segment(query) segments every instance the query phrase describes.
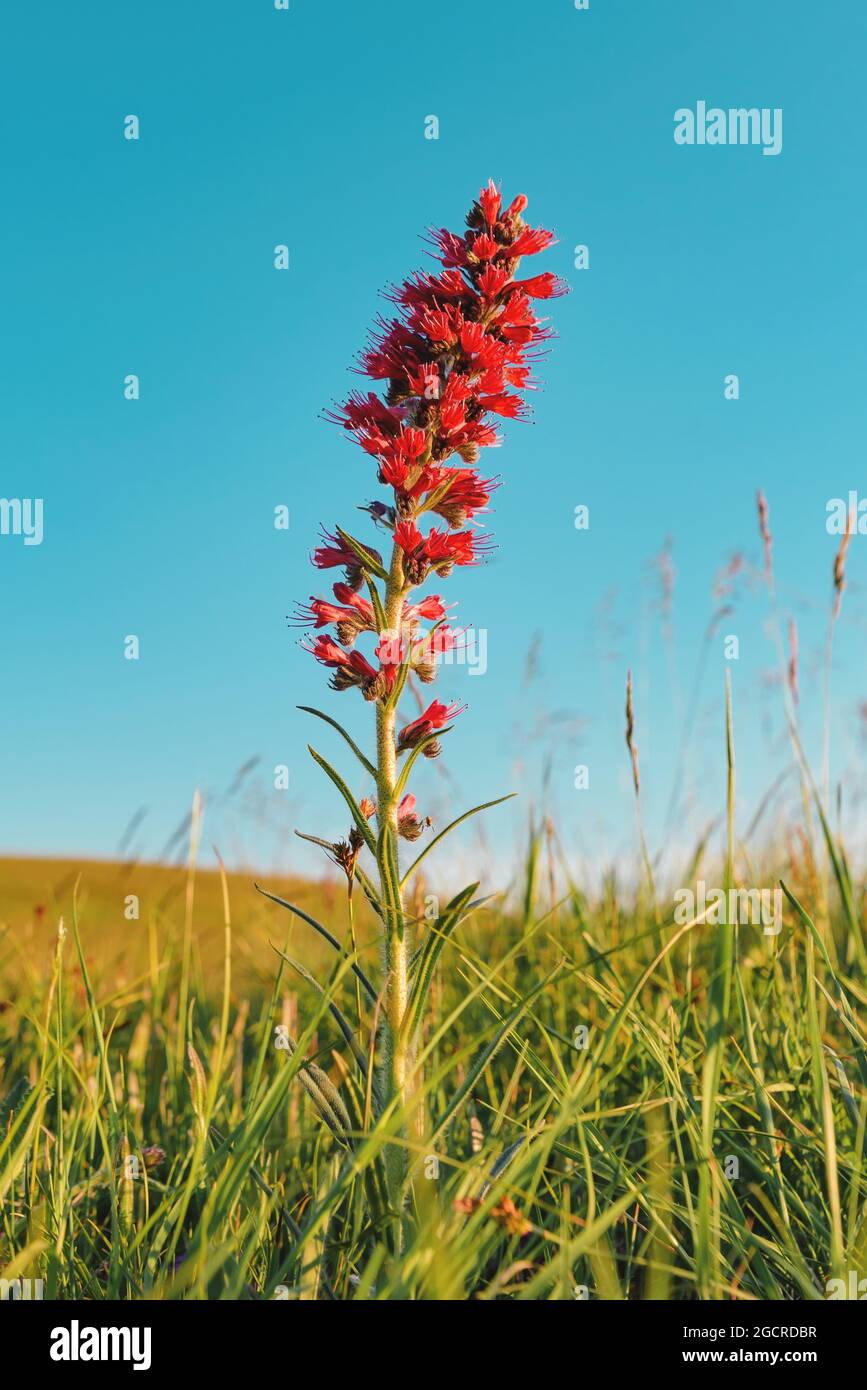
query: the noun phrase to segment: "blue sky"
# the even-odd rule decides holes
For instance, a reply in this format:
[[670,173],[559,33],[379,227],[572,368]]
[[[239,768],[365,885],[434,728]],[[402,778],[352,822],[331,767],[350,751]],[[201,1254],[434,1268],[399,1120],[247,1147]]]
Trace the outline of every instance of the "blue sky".
[[[652,849],[658,849],[717,572],[739,551],[746,563],[717,639],[708,649],[687,762],[694,801],[666,834],[686,845],[724,803],[722,635],[737,634],[741,657],[732,663],[742,824],[787,760],[763,586],[754,492],[768,494],[781,613],[799,623],[803,728],[814,765],[821,757],[821,663],[836,539],[825,532],[826,501],[865,491],[863,87],[867,15],[849,4],[596,0],[582,13],[568,0],[501,0],[487,18],[449,0],[436,6],[230,3],[213,3],[20,7],[7,21],[3,63],[4,242],[2,496],[44,498],[44,543],[0,535],[4,665],[0,705],[5,735],[0,852],[113,855],[135,813],[144,812],[129,847],[148,858],[166,850],[197,786],[209,797],[205,833],[231,861],[299,869],[310,863],[290,827],[337,836],[345,819],[304,744],[342,760],[337,740],[294,707],[316,703],[365,736],[371,711],[351,695],[333,696],[284,617],[314,590],[307,558],[320,522],[364,526],[354,508],[374,492],[369,462],[318,416],[357,382],[347,370],[382,302],[377,291],[425,261],[419,236],[430,223],[460,228],[469,203],[489,176],[530,197],[529,219],[555,228],[560,243],[542,259],[574,287],[550,308],[557,332],[532,424],[511,423],[492,465],[503,479],[490,520],[499,547],[487,567],[459,572],[446,586],[463,619],[488,632],[488,673],[445,670],[440,693],[469,702],[440,761],[416,785],[422,810],[435,815],[514,789],[522,798],[487,822],[491,854],[506,861],[532,804],[553,810],[570,856],[588,862],[635,852],[622,714],[625,669],[633,667],[645,807]],[[833,771],[858,816],[867,537],[854,538],[835,649]],[[697,103],[783,108],[783,152],[769,159],[756,147],[680,147],[673,141],[674,111]],[[676,576],[668,644],[653,561],[669,538]],[[290,767],[289,792],[272,788],[274,765]],[[290,246],[289,271],[272,268],[275,244]],[[140,400],[123,399],[127,373],[141,377]],[[291,508],[288,533],[272,528],[277,504]],[[573,269],[575,245],[590,246],[590,270]],[[723,399],[726,374],[739,375],[740,400]],[[125,635],[139,636],[140,660],[123,659]],[[122,138],[126,115],[140,117],[140,140]],[[589,531],[573,528],[575,505],[590,507]],[[590,789],[573,789],[576,764],[589,766]],[[439,140],[423,138],[427,115],[439,119]],[[230,793],[238,767],[261,759]]]

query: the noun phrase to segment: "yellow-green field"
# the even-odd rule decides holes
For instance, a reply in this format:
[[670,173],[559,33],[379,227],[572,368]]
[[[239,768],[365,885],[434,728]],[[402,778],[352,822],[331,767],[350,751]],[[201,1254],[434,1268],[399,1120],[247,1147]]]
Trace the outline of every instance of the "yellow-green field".
[[[0,926],[3,932],[0,959],[0,996],[13,999],[21,986],[48,991],[60,921],[70,928],[75,890],[85,956],[99,986],[113,990],[140,990],[145,982],[156,991],[161,978],[170,981],[172,962],[181,956],[189,880],[187,869],[148,864],[20,858],[0,860]],[[277,931],[282,947],[286,925],[254,888],[254,873],[226,875],[234,935],[233,966],[234,988],[245,995],[272,987],[276,958],[267,941]],[[197,983],[213,994],[222,989],[224,956],[224,907],[219,872],[197,868],[192,885],[193,957]],[[337,886],[268,878],[266,886],[310,910],[317,907],[327,914],[342,911]],[[128,900],[137,896],[137,907]]]
[[[509,901],[493,900],[467,913],[453,932],[421,920],[417,941],[444,936],[417,1049],[410,1114],[376,1113],[376,1068],[366,1041],[378,1007],[338,953],[304,921],[254,891],[251,877],[185,869],[31,860],[0,862],[0,1120],[0,1276],[44,1278],[47,1297],[421,1299],[825,1298],[829,1279],[866,1268],[864,1159],[866,1047],[858,1014],[864,1003],[861,886],[851,883],[841,847],[832,842],[827,912],[822,869],[786,867],[785,925],[779,935],[676,921],[661,889],[624,893],[613,876],[593,903],[573,884],[552,900],[556,847],[544,828],[535,836]],[[345,887],[270,882],[270,890],[296,904],[350,948]],[[353,898],[359,966],[366,978],[378,979],[376,932],[357,886]],[[388,1200],[387,1155],[397,1144],[409,1155],[408,1201],[400,1212]],[[723,872],[742,883],[747,848],[735,843]],[[699,852],[680,879],[718,881]],[[270,943],[304,964],[318,986],[279,956]],[[139,898],[139,919],[125,917],[131,894]]]

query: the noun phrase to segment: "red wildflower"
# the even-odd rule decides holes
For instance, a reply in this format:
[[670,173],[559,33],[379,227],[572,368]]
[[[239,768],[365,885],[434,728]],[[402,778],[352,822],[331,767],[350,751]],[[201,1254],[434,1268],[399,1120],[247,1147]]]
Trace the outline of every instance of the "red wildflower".
[[521,291],[525,294],[535,298],[546,298],[559,297],[568,293],[569,288],[565,281],[551,272],[545,272],[533,277],[519,281],[513,281],[510,288]]
[[430,236],[431,242],[439,248],[439,258],[445,267],[463,267],[467,260],[467,245],[464,239],[444,228],[442,229],[431,229]]
[[464,526],[475,514],[486,510],[492,489],[497,485],[494,479],[482,479],[476,471],[471,469],[453,469],[427,501],[431,511],[445,519],[450,527],[458,528]]
[[477,286],[485,298],[494,299],[509,281],[509,275],[507,270],[501,266],[489,264],[478,278]]
[[407,582],[413,585],[420,584],[432,568],[440,577],[446,577],[455,565],[469,565],[477,563],[479,555],[491,546],[489,539],[471,531],[441,532],[434,527],[425,538],[413,521],[404,521],[394,528],[394,540],[404,553],[403,567]]
[[464,323],[461,330],[460,341],[462,350],[470,358],[479,352],[486,336],[483,324],[476,322]]
[[[384,1107],[411,1113],[406,1081],[419,1018],[407,1010],[411,963],[407,903],[395,845],[397,836],[415,841],[431,818],[419,818],[414,796],[405,789],[409,765],[417,754],[433,759],[441,751],[437,735],[466,707],[437,700],[397,732],[399,699],[435,677],[437,665],[454,651],[467,631],[450,628],[441,596],[415,597],[412,591],[433,573],[445,578],[456,565],[474,565],[493,544],[472,522],[487,509],[495,482],[475,468],[482,449],[500,445],[496,418],[517,419],[526,415],[523,393],[533,388],[531,368],[551,333],[533,305],[563,292],[564,285],[551,271],[517,280],[522,258],[550,246],[554,234],[525,223],[526,197],[519,195],[504,210],[500,190],[490,181],[470,207],[463,233],[432,229],[428,239],[440,264],[434,273],[416,272],[386,293],[394,308],[378,318],[353,370],[383,384],[381,392],[353,392],[326,415],[354,438],[390,493],[358,508],[393,537],[388,562],[343,530],[325,532],[311,559],[319,570],[343,567],[346,580],[333,584],[333,599],[313,596],[297,617],[316,631],[302,643],[329,672],[333,689],[357,688],[366,699],[377,703],[375,764],[348,739],[375,782],[379,808],[369,795],[357,803],[337,774],[324,765],[349,805],[353,822],[345,840],[312,839],[344,870],[350,894],[361,852],[368,847],[376,863],[378,885],[365,876],[361,882],[384,927],[382,997],[383,1084],[375,1098],[378,1115]],[[520,1237],[532,1227],[506,1197],[490,1213],[509,1234]],[[394,1142],[395,1198],[402,1201],[406,1187],[401,1145]],[[356,649],[356,639],[367,630],[374,634],[375,654],[371,661]],[[418,523],[426,512],[443,520],[425,534]],[[395,753],[410,753],[400,779],[395,769]],[[366,824],[375,814],[381,822],[375,838]],[[333,624],[335,637],[319,631]]]
[[[523,419],[528,410],[522,393],[532,389],[531,363],[550,331],[534,312],[533,303],[565,293],[566,285],[550,270],[518,280],[521,257],[539,253],[554,242],[553,232],[529,226],[524,218],[528,199],[520,194],[504,207],[500,190],[491,179],[472,204],[463,234],[432,228],[429,239],[440,265],[436,272],[416,271],[386,293],[396,313],[378,317],[355,369],[388,386],[382,393],[357,391],[325,414],[349,433],[375,462],[379,480],[393,492],[392,504],[375,499],[362,507],[380,527],[391,531],[400,559],[388,583],[401,584],[396,633],[383,631],[382,608],[359,593],[363,582],[373,583],[384,567],[379,551],[351,544],[342,532],[324,532],[311,560],[318,569],[343,568],[346,581],[334,585],[334,598],[311,597],[294,619],[317,631],[333,624],[337,641],[321,636],[308,649],[334,672],[332,683],[340,690],[356,684],[368,698],[385,698],[407,663],[426,680],[433,677],[436,657],[453,646],[457,635],[444,625],[446,609],[438,595],[411,603],[408,592],[433,573],[445,578],[456,565],[475,565],[492,545],[490,538],[469,525],[489,507],[495,480],[483,477],[475,466],[483,449],[500,445],[495,419]],[[378,669],[352,648],[361,632],[376,632]],[[423,535],[417,522],[428,511],[446,524]],[[437,625],[427,635],[418,632],[423,619]]]
[[[364,576],[364,571],[358,555],[338,537],[330,535],[323,529],[322,533],[325,544],[316,548],[312,557],[312,563],[320,569],[344,566],[348,588],[354,591],[360,587]],[[364,546],[365,552],[380,566],[383,559],[379,552]]]
[[401,730],[397,741],[398,751],[405,751],[414,747],[432,734],[442,729],[448,721],[455,717],[466,709],[466,705],[460,706],[456,703],[447,705],[435,699],[427,708],[424,713]]
[[499,249],[498,243],[487,233],[483,233],[474,239],[468,258],[480,261],[490,261],[497,253]]
[[437,661],[451,651],[456,649],[466,630],[457,630],[441,625],[428,632],[411,646],[410,661],[414,671],[422,682],[431,683],[435,678]]
[[332,411],[325,412],[325,417],[349,430],[368,429],[379,429],[391,434],[400,427],[400,415],[384,404],[376,394],[371,392],[364,396],[357,392],[353,392],[345,404]]
[[379,459],[379,480],[395,490],[398,519],[416,516],[423,493],[433,485],[419,468],[436,468],[456,453],[467,464],[475,463],[482,448],[496,446],[501,441],[486,417],[525,418],[527,408],[516,393],[532,388],[526,354],[550,335],[532,312],[531,300],[551,298],[566,291],[565,283],[549,271],[519,281],[515,277],[522,256],[536,254],[554,241],[551,231],[529,227],[522,217],[528,202],[521,194],[503,210],[500,191],[491,180],[471,208],[464,236],[443,229],[431,231],[430,239],[443,268],[438,275],[418,271],[387,293],[401,316],[377,321],[369,344],[359,359],[358,370],[378,380],[389,380],[385,401],[356,393],[330,416],[352,431],[362,448]]
[[441,393],[439,367],[437,363],[422,362],[416,371],[409,370],[407,374],[407,381],[411,395],[423,397],[427,400],[438,400]]
[[398,832],[401,837],[411,841],[418,839],[423,832],[423,823],[415,813],[416,799],[413,794],[406,794],[401,800],[397,809],[397,818]]
[[480,402],[485,409],[506,418],[525,418],[527,413],[527,407],[520,397],[511,393],[499,393],[480,397]]
[[321,664],[333,669],[335,673],[331,679],[331,687],[336,691],[342,691],[353,686],[359,687],[367,700],[379,699],[390,687],[393,674],[382,668],[377,672],[359,651],[349,652],[328,636],[321,634],[310,644],[301,643]]
[[493,180],[489,180],[487,187],[481,191],[478,201],[489,227],[493,227],[497,219],[501,204],[501,194],[494,184]]
[[429,595],[414,604],[407,604],[404,608],[403,619],[406,624],[413,624],[419,619],[425,619],[431,621],[436,621],[444,618],[447,610],[439,595]]
[[299,607],[296,617],[292,620],[295,625],[312,626],[318,629],[331,623],[335,623],[339,641],[350,647],[361,632],[375,630],[374,611],[371,602],[358,594],[347,584],[338,583],[333,586],[334,595],[341,601],[338,605],[312,595],[309,605]]
[[512,259],[531,254],[537,254],[551,245],[556,240],[553,233],[541,228],[526,228],[516,240],[511,245],[501,248],[500,255]]
[[[505,1196],[490,1209],[489,1216],[497,1224],[510,1236],[525,1236],[534,1230],[533,1226],[515,1205],[511,1198]],[[480,1197],[462,1197],[454,1199],[453,1207],[460,1214],[471,1216],[481,1209],[483,1203]]]

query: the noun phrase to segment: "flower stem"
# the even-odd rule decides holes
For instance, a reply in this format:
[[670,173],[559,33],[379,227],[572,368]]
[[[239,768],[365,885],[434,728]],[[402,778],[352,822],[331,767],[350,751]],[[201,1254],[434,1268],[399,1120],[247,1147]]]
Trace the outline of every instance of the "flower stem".
[[[408,999],[408,955],[397,861],[398,830],[395,785],[397,780],[396,727],[396,699],[390,697],[377,705],[377,785],[380,834],[378,864],[385,930],[384,945],[385,990],[384,1011],[385,1026],[384,1103],[396,1102],[399,1111],[406,1105],[406,1086],[409,1058],[402,1027]],[[384,600],[387,633],[396,637],[400,634],[403,606],[404,581],[401,549],[394,546]],[[388,1165],[393,1189],[399,1188],[405,1169],[404,1154],[393,1145]]]

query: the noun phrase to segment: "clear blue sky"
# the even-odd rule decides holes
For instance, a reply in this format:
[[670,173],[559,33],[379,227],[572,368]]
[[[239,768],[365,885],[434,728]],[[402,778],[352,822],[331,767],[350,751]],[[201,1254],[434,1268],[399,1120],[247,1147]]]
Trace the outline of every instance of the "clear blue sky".
[[[836,540],[825,533],[825,501],[867,487],[863,116],[867,12],[841,0],[737,0],[700,7],[686,0],[596,0],[582,13],[568,0],[500,0],[496,6],[376,4],[224,3],[72,6],[56,2],[18,7],[5,20],[2,86],[3,242],[2,496],[44,498],[43,545],[0,536],[3,625],[1,851],[111,855],[137,810],[147,810],[131,842],[146,857],[162,852],[198,786],[210,796],[206,833],[230,860],[299,867],[309,862],[288,829],[343,834],[345,816],[304,750],[307,739],[342,761],[339,742],[294,706],[317,703],[364,735],[371,711],[350,695],[334,696],[284,620],[315,589],[306,560],[320,522],[362,525],[354,505],[372,495],[370,466],[318,413],[357,381],[346,371],[381,303],[377,291],[424,261],[419,235],[429,223],[455,227],[488,176],[530,196],[529,219],[554,227],[561,242],[542,260],[574,285],[551,309],[557,332],[532,425],[513,423],[492,463],[503,479],[491,524],[500,547],[487,567],[460,572],[445,586],[462,619],[488,631],[488,674],[446,671],[439,693],[469,702],[442,760],[454,782],[427,766],[417,787],[422,810],[435,814],[519,788],[522,808],[492,813],[488,841],[506,858],[548,763],[548,803],[575,858],[633,852],[634,832],[622,713],[625,668],[635,669],[638,740],[652,849],[657,848],[716,573],[736,551],[760,565],[754,496],[761,485],[769,499],[781,606],[800,623],[803,719],[814,764],[820,759],[820,661]],[[722,632],[738,634],[741,660],[732,664],[743,824],[786,760],[762,586],[741,581],[707,662],[689,768],[697,802],[673,833],[687,841],[722,804]],[[864,666],[866,537],[853,540],[834,670],[834,769],[856,795]],[[674,110],[697,103],[783,108],[784,150],[774,159],[754,147],[677,147]],[[664,639],[653,559],[669,536],[675,573],[671,650]],[[290,793],[270,789],[276,763],[290,766]],[[289,244],[289,272],[273,270],[274,244]],[[590,766],[590,791],[572,789],[575,764]],[[237,768],[256,755],[262,760],[228,797]],[[273,530],[273,507],[290,507],[290,531]],[[590,531],[573,529],[574,506],[590,506]],[[140,375],[141,400],[124,400],[126,374]],[[740,400],[723,399],[725,374],[739,374]],[[590,270],[573,269],[575,244],[590,246]],[[140,141],[122,138],[126,115],[140,116]],[[125,635],[140,637],[140,661],[123,659]],[[526,652],[537,640],[536,679],[525,684]],[[429,114],[440,119],[440,140],[423,138]]]

